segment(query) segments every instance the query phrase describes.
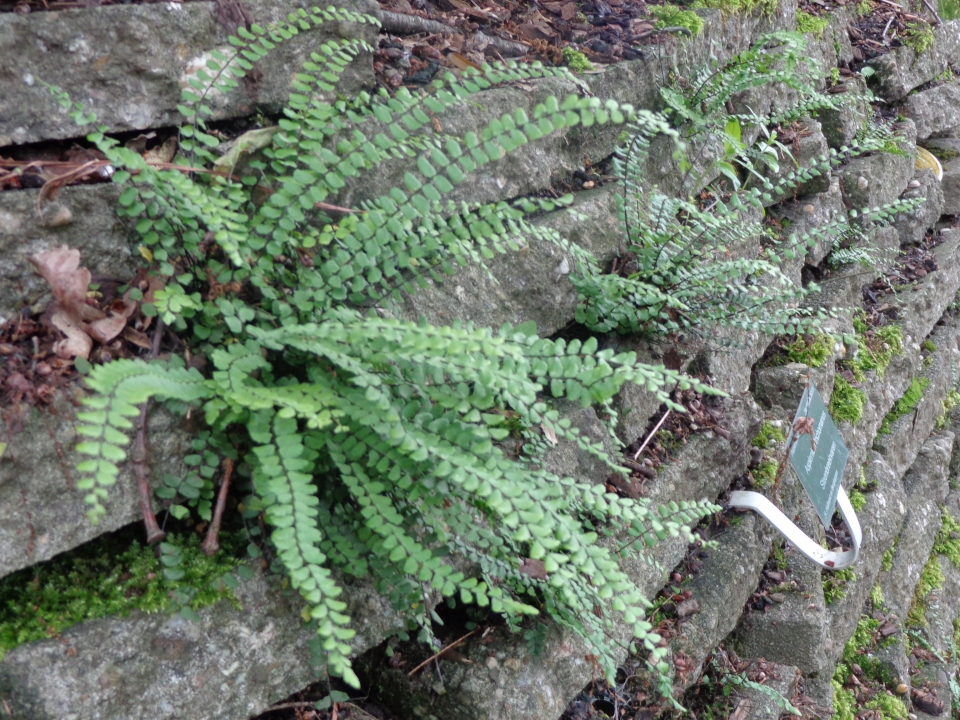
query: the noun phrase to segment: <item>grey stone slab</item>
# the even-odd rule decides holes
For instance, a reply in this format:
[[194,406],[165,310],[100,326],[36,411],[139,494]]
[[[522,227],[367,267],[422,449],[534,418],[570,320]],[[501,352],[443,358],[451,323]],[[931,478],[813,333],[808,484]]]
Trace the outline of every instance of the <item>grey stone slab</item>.
[[948,161],[942,162],[943,172],[943,176],[941,185],[944,200],[943,205],[943,214],[948,214],[953,215],[960,214],[960,158],[956,158]]
[[893,556],[891,570],[880,572],[879,581],[886,606],[901,619],[905,619],[910,608],[916,584],[928,559],[940,526],[940,504],[948,494],[947,473],[953,437],[952,433],[935,437],[925,444],[916,461],[904,478],[906,515]]
[[855,158],[838,169],[838,173],[844,193],[854,208],[860,210],[877,207],[894,201],[906,188],[915,173],[915,145],[916,137],[912,124],[907,122],[897,125],[896,132],[902,139],[900,143],[900,153],[894,154],[881,152],[865,157]]
[[[41,309],[52,297],[47,283],[38,275],[28,259],[33,254],[65,245],[81,250],[81,264],[91,270],[94,277],[114,277],[126,280],[132,277],[139,263],[139,258],[116,214],[116,202],[121,189],[111,184],[64,187],[54,203],[45,204],[41,215],[37,206],[39,190],[6,191],[0,194],[0,323],[22,308],[40,304]],[[57,217],[58,223],[52,226],[49,221]]]
[[[176,615],[135,613],[125,618],[107,618],[78,624],[54,639],[29,643],[9,652],[0,663],[0,694],[12,712],[12,720],[187,720],[236,720],[254,715],[320,677],[324,671],[311,665],[307,644],[314,634],[302,624],[300,602],[259,574],[252,580],[243,582],[237,594],[241,609],[223,601],[199,611],[200,621],[193,622]],[[348,588],[343,596],[358,633],[350,643],[357,654],[386,638],[398,625],[389,602],[366,585]]]
[[[0,56],[17,60],[0,64],[0,146],[83,136],[90,130],[78,129],[41,83],[52,83],[65,89],[111,131],[135,130],[180,124],[182,118],[175,108],[181,101],[180,90],[206,61],[215,47],[231,55],[227,29],[217,21],[215,2],[182,3],[169,2],[152,4],[114,5],[86,9],[0,15]],[[239,88],[225,96],[216,92],[209,94],[207,103],[215,112],[215,120],[252,114],[256,108],[276,111],[288,98],[291,76],[318,46],[331,38],[363,36],[372,45],[377,31],[369,24],[332,23],[322,29],[306,31],[284,43],[256,65],[262,76],[256,83],[241,83]],[[260,0],[246,6],[255,22],[264,25],[285,18],[288,13],[315,5],[307,0]],[[368,56],[361,56],[348,67],[338,89],[349,94],[374,83]],[[372,0],[339,3],[343,7],[371,14],[379,9]]]
[[[673,653],[682,653],[693,666],[678,677],[674,676],[674,687],[685,689],[697,681],[706,658],[721,641],[736,627],[745,603],[756,588],[757,580],[770,552],[772,539],[777,534],[765,520],[754,514],[745,514],[738,525],[729,528],[717,538],[718,547],[710,552],[702,568],[690,582],[683,585],[683,590],[690,590],[699,607],[698,612],[680,621],[677,626],[679,634],[671,642]],[[671,662],[671,669],[675,674],[675,667]]]
[[[913,180],[920,185],[914,188],[909,187],[901,196],[902,199],[922,199],[924,203],[911,212],[899,214],[894,224],[898,231],[900,244],[917,243],[923,240],[926,232],[933,229],[944,212],[948,212],[945,201],[947,193],[946,184],[937,180],[932,170],[924,169],[916,172]],[[957,205],[960,207],[960,198]]]
[[[96,526],[88,520],[84,492],[75,488],[79,475],[75,465],[82,459],[75,449],[77,438],[74,418],[82,391],[77,387],[72,394],[58,394],[50,408],[23,408],[19,417],[14,408],[7,408],[0,423],[0,436],[8,445],[0,461],[0,577],[73,548],[98,536],[138,520],[140,515],[133,474],[128,464],[122,465],[119,480],[103,504],[107,511]],[[186,471],[181,458],[190,451],[190,438],[184,420],[155,405],[148,421],[148,461],[153,482],[159,484],[165,472],[181,477]]]
[[[409,682],[405,673],[392,668],[380,658],[364,658],[363,667],[380,700],[405,717],[418,718],[456,718],[464,720],[559,717],[571,698],[591,679],[594,669],[586,656],[587,650],[575,636],[550,625],[542,658],[537,663],[528,655],[522,639],[498,634],[491,642],[467,644],[462,650],[474,664],[442,663],[443,691],[438,696],[430,678]],[[676,462],[663,466],[659,475],[651,484],[650,503],[715,497],[736,476],[744,471],[749,455],[747,449],[759,426],[759,412],[748,396],[725,401],[725,426],[729,432],[729,439],[710,433],[695,435],[680,451]],[[663,585],[667,572],[683,558],[687,545],[678,539],[667,539],[653,548],[647,559],[631,556],[621,564],[645,595],[651,596]],[[624,649],[629,639],[629,627],[619,626],[610,640]]]
[[[770,694],[750,687],[737,689],[737,693],[741,698],[736,708],[738,712],[744,707],[743,720],[769,720],[782,717],[784,710],[783,704]],[[775,664],[767,673],[767,677],[762,684],[777,694],[786,701],[793,699],[798,690],[802,676],[797,667]]]
[[934,29],[934,44],[927,52],[919,54],[912,48],[906,45],[889,51],[870,61],[869,65],[874,68],[878,95],[888,101],[895,101],[904,97],[912,90],[935,79],[960,57],[960,20],[950,20]]
[[960,127],[960,81],[955,80],[949,83],[908,96],[904,102],[901,113],[915,122],[917,129],[917,140],[955,135],[954,130]]
[[[576,269],[576,259],[557,244],[539,237],[529,237],[520,251],[498,256],[489,262],[490,273],[476,264],[465,267],[439,285],[431,282],[431,286],[405,298],[402,307],[390,308],[397,314],[413,320],[424,314],[432,324],[447,325],[456,320],[471,320],[480,325],[498,327],[505,322],[518,323],[534,320],[541,335],[550,335],[570,323],[580,299],[569,278]],[[614,208],[614,187],[605,187],[595,191],[578,194],[573,211],[559,210],[544,217],[537,224],[558,232],[565,238],[601,258],[613,253],[624,236]]]

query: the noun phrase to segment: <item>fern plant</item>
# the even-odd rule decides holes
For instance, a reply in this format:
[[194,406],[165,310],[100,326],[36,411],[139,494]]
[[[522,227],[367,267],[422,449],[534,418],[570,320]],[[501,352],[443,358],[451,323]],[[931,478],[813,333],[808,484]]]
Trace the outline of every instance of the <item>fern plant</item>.
[[[781,155],[791,157],[769,128],[799,118],[818,108],[835,106],[836,98],[815,92],[802,34],[778,32],[762,38],[754,47],[723,65],[718,63],[662,91],[676,129],[668,132],[676,139],[685,138],[702,149],[723,148],[713,160],[700,160],[701,175],[688,177],[682,187],[700,191],[704,179],[719,177],[697,197],[666,194],[648,182],[647,158],[651,142],[662,129],[650,122],[631,124],[627,140],[614,156],[614,172],[623,182],[617,205],[625,239],[619,273],[586,272],[573,279],[582,298],[576,319],[593,330],[641,333],[649,335],[714,335],[722,327],[776,334],[820,332],[822,323],[836,310],[803,307],[804,298],[819,289],[813,284],[801,288],[782,271],[783,262],[824,240],[830,243],[861,234],[864,228],[890,223],[897,213],[914,209],[918,201],[900,201],[850,215],[854,224],[844,218],[784,239],[763,223],[763,207],[791,193],[800,185],[856,155],[881,150],[892,140],[889,131],[877,127],[849,147],[835,150],[807,165],[782,174],[778,163]],[[797,94],[794,105],[767,115],[725,113],[744,92],[777,81]],[[749,134],[759,139],[749,144],[741,140]],[[695,164],[684,162],[682,166],[691,174]]]
[[[278,557],[309,609],[329,671],[357,685],[349,660],[351,630],[337,575],[371,576],[396,607],[428,634],[437,596],[490,608],[516,627],[523,616],[541,611],[582,636],[611,678],[617,666],[609,635],[614,622],[625,622],[656,663],[664,651],[642,614],[647,603],[599,535],[627,532],[636,540],[623,551],[687,532],[685,527],[716,508],[707,501],[656,507],[607,493],[603,486],[549,474],[535,458],[513,458],[502,449],[504,414],[573,443],[619,470],[600,445],[584,439],[548,398],[606,405],[625,382],[637,383],[674,408],[667,391],[675,385],[713,391],[668,369],[644,365],[632,354],[598,350],[597,341],[543,340],[532,327],[439,327],[391,318],[380,309],[380,300],[455,271],[455,265],[483,261],[533,235],[557,243],[585,263],[583,251],[528,220],[529,213],[553,210],[569,200],[455,203],[444,198],[473,171],[560,128],[606,122],[662,125],[661,118],[613,102],[583,97],[547,98],[528,115],[522,110],[491,120],[481,132],[457,136],[432,131],[432,119],[454,111],[477,92],[504,82],[554,75],[569,77],[565,68],[505,65],[443,77],[427,92],[368,95],[328,102],[323,99],[352,57],[368,47],[360,40],[328,40],[296,77],[274,141],[242,176],[158,169],[99,132],[90,136],[118,169],[114,179],[127,185],[120,198],[120,215],[130,219],[164,286],[144,312],[155,312],[213,366],[208,377],[175,356],[168,363],[119,360],[93,369],[86,382],[94,392],[81,415],[83,488],[95,522],[118,475],[137,405],[153,397],[202,408],[212,454],[238,449],[239,472],[252,480],[245,513],[264,513]],[[241,31],[233,55],[214,53],[206,71],[184,92],[182,146],[198,163],[211,162],[216,139],[205,127],[207,89],[229,86],[248,64],[301,28],[331,20],[372,21],[347,10],[299,11],[279,26]],[[389,161],[406,163],[401,185],[355,209],[336,206],[337,193]]]

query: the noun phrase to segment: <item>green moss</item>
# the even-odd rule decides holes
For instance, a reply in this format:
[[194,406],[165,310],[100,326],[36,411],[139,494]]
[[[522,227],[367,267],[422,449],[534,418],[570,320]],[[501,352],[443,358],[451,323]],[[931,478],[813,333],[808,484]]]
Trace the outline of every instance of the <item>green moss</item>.
[[772,460],[764,459],[759,465],[751,471],[754,485],[761,488],[773,486],[776,479],[778,464]]
[[656,18],[655,29],[661,29],[665,27],[683,27],[689,30],[693,36],[698,36],[703,31],[704,21],[696,13],[671,4],[656,6],[648,6],[648,11]]
[[932,26],[925,22],[918,22],[916,23],[908,23],[904,34],[902,38],[904,44],[914,49],[918,54],[922,54],[929,50],[934,45],[934,31]]
[[908,717],[908,711],[902,699],[887,693],[882,692],[877,694],[874,698],[867,702],[864,707],[869,710],[877,710],[880,714],[881,720],[906,720]]
[[881,569],[888,572],[892,569],[893,565],[893,559],[895,555],[896,550],[895,546],[891,546],[884,554],[881,560]]
[[902,397],[900,398],[884,419],[878,431],[878,435],[891,434],[893,423],[900,418],[915,410],[922,398],[924,391],[929,384],[929,378],[913,378],[909,387]]
[[941,429],[945,427],[949,418],[949,414],[960,402],[960,393],[955,389],[949,391],[942,402],[941,412],[935,422],[936,429]]
[[562,49],[562,59],[563,65],[567,66],[571,70],[576,73],[580,73],[589,70],[594,70],[594,67],[583,53],[568,46]]
[[947,162],[960,156],[960,152],[951,149],[935,147],[928,147],[927,150],[942,162]]
[[936,352],[937,346],[931,340],[927,339],[923,343],[921,347],[923,351],[932,352]]
[[942,523],[940,531],[933,547],[933,553],[945,555],[955,567],[960,568],[960,523],[957,522],[945,507],[942,511]]
[[[107,616],[125,616],[134,610],[162,612],[176,610],[175,594],[190,596],[188,606],[195,610],[226,598],[236,601],[232,591],[220,580],[239,563],[230,553],[222,551],[212,558],[205,557],[199,547],[199,537],[191,536],[181,542],[172,538],[170,542],[181,546],[183,577],[175,581],[168,580],[152,548],[105,538],[89,547],[12,574],[0,580],[0,655],[24,643],[53,636],[79,622]],[[228,547],[230,539],[221,535],[221,544]]]
[[912,604],[905,620],[905,625],[911,626],[923,626],[927,624],[925,615],[926,607],[926,598],[932,590],[942,586],[945,579],[936,554],[932,554],[921,572],[919,580],[915,588]]
[[833,704],[834,708],[834,713],[833,720],[856,720],[856,714],[858,710],[855,694],[850,690],[845,689],[842,685],[842,680],[836,680],[836,673],[834,678],[831,682],[834,692]]
[[737,13],[750,13],[759,8],[764,15],[768,17],[772,17],[778,5],[778,0],[697,0],[693,5],[694,8],[708,8],[720,10],[723,15],[728,16]]
[[872,4],[870,0],[862,0],[856,5],[857,14],[861,16],[870,14],[872,11]]
[[858,381],[862,381],[868,371],[875,371],[878,377],[882,379],[887,368],[895,355],[902,353],[903,349],[902,339],[903,335],[900,326],[893,324],[877,328],[871,328],[867,326],[862,316],[854,317],[854,328],[857,336],[858,352],[856,357],[848,361],[844,361],[843,366],[851,370]]
[[854,581],[857,577],[854,571],[848,568],[843,570],[835,571],[824,570],[822,578],[822,582],[825,601],[827,604],[831,604],[845,597],[847,584]]
[[771,441],[782,442],[786,439],[783,430],[779,427],[765,420],[758,433],[751,442],[752,446],[763,449],[767,448]]
[[865,396],[863,392],[849,384],[844,378],[838,376],[835,380],[834,387],[829,406],[830,413],[835,421],[848,421],[854,425],[862,418],[865,400]]
[[851,491],[849,498],[851,504],[855,511],[860,512],[865,506],[867,501],[865,496],[861,491],[854,487]]
[[834,347],[834,340],[828,335],[818,335],[810,343],[801,336],[797,340],[786,347],[786,353],[791,362],[801,363],[813,368],[822,367],[832,354]]
[[815,35],[818,40],[822,38],[829,24],[828,18],[815,16],[799,9],[796,14],[797,22],[797,29],[802,33],[810,33]]
[[782,541],[774,547],[772,555],[775,561],[776,567],[779,570],[785,570],[788,566]]
[[881,587],[878,581],[878,583],[874,585],[870,592],[869,597],[874,609],[881,609],[885,603]]

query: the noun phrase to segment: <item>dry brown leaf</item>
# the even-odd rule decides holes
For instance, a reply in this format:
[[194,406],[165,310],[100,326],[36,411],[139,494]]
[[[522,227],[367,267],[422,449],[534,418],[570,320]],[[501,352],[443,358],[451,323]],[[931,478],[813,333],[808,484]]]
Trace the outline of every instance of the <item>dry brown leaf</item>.
[[108,343],[120,334],[126,326],[127,321],[127,317],[121,314],[115,314],[108,317],[91,323],[88,328],[89,335],[102,344]]
[[86,299],[91,276],[88,269],[80,267],[80,251],[63,245],[53,250],[35,254],[29,258],[41,276],[47,281],[61,309],[79,321],[95,321],[104,317],[100,311],[86,304]]
[[548,574],[545,569],[544,561],[530,558],[523,558],[518,571],[535,579],[544,580],[548,579]]
[[54,350],[59,357],[64,358],[81,357],[88,360],[92,347],[92,338],[78,326],[73,318],[63,310],[59,310],[52,315],[51,323],[68,337],[54,343]]
[[554,430],[547,426],[541,424],[541,429],[546,439],[552,446],[556,446],[559,441],[557,436]]
[[149,162],[171,163],[175,157],[178,145],[176,136],[170,136],[161,146],[151,149],[144,154],[144,158]]

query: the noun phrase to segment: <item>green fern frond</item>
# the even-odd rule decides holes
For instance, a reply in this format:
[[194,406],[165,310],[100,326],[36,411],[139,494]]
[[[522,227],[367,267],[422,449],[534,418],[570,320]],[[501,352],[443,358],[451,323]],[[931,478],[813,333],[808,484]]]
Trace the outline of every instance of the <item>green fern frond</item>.
[[77,452],[91,457],[78,464],[78,470],[84,475],[77,483],[78,489],[91,491],[84,498],[92,506],[88,512],[92,522],[96,523],[105,510],[100,501],[108,496],[107,488],[115,485],[119,473],[118,464],[128,458],[125,449],[131,437],[126,433],[134,427],[130,419],[137,416],[142,412],[138,406],[151,398],[174,398],[187,402],[196,402],[210,396],[210,388],[207,382],[196,370],[139,361],[123,361],[95,367],[87,378],[87,385],[96,395],[83,399],[83,406],[88,409],[78,413],[77,434],[87,439],[77,444]]

